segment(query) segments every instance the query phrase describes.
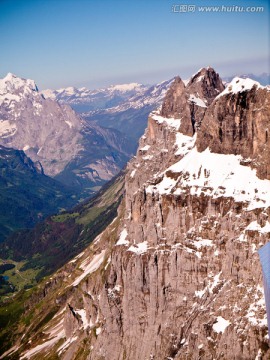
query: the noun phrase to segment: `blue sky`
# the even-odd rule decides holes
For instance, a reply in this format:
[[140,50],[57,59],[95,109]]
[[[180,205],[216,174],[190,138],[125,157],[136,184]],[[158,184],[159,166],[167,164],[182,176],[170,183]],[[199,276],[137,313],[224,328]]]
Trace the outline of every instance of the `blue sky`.
[[[40,89],[73,86],[85,86],[93,88],[119,83],[131,82],[154,83],[178,75],[185,79],[202,67],[211,65],[223,76],[248,72],[258,73],[269,72],[269,6],[267,0],[224,1],[190,0],[177,1],[165,0],[0,0],[0,41],[1,45],[0,64],[0,77],[4,77],[8,71],[22,77],[34,79]],[[242,6],[264,6],[264,12],[241,13],[237,12],[199,12],[199,6]],[[196,12],[179,12],[180,5],[196,5]],[[172,5],[178,5],[174,8],[177,12],[172,11]]]

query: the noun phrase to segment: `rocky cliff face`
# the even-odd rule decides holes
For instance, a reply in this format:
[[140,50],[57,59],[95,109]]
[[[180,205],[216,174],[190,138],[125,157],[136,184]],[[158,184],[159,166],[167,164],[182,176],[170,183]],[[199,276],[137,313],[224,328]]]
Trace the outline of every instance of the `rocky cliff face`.
[[[270,355],[261,272],[257,250],[270,239],[270,183],[264,170],[265,162],[256,162],[256,170],[251,168],[249,158],[252,147],[249,141],[248,131],[242,136],[237,128],[234,144],[230,130],[219,138],[219,128],[228,130],[234,122],[241,123],[251,118],[256,127],[253,133],[253,143],[269,149],[269,144],[261,134],[270,123],[266,115],[270,97],[269,89],[244,81],[240,88],[234,89],[234,82],[222,92],[222,85],[216,87],[217,74],[211,69],[211,81],[206,81],[208,88],[207,92],[190,93],[193,83],[203,90],[205,82],[200,77],[210,69],[203,69],[185,86],[178,77],[168,93],[161,111],[150,114],[147,131],[141,139],[137,155],[129,164],[126,179],[126,194],[117,218],[95,241],[93,245],[62,270],[51,282],[65,274],[62,284],[46,296],[48,303],[58,304],[54,317],[31,338],[31,327],[25,330],[26,337],[31,343],[22,341],[14,350],[23,358],[37,358],[43,354],[56,354],[63,359],[145,359],[269,359]],[[191,102],[196,102],[195,106],[204,108],[192,129]],[[253,163],[260,157],[253,152]]]
[[192,136],[200,125],[204,116],[207,106],[211,104],[211,103],[218,94],[224,90],[224,86],[218,74],[211,67],[201,69],[194,75],[192,77],[185,86],[184,82],[178,77],[175,80],[173,84],[167,93],[161,109],[161,116],[168,118],[182,118],[180,130],[184,135]]
[[215,99],[215,106],[212,106],[207,113],[203,120],[201,130],[198,134],[197,146],[199,151],[209,148],[212,152],[227,154],[240,154],[247,162],[249,158],[250,166],[257,169],[258,176],[263,179],[270,179],[270,165],[269,161],[270,157],[269,136],[269,117],[270,111],[269,96],[269,92],[258,83],[249,79],[245,79],[235,78],[228,86],[225,92]]

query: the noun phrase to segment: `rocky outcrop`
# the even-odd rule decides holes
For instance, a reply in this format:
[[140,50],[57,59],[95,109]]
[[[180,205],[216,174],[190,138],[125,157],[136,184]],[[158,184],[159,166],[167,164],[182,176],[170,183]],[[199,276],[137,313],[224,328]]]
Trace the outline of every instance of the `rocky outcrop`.
[[167,118],[171,117],[173,118],[177,118],[180,116],[189,115],[186,96],[185,91],[185,85],[184,83],[179,76],[177,76],[171,86],[166,95],[163,103],[161,109],[161,115]]
[[187,87],[190,93],[196,93],[198,97],[206,100],[207,105],[210,105],[217,95],[223,91],[225,87],[218,73],[216,73],[214,69],[210,67],[208,67],[200,70],[194,75],[192,77],[188,82]]
[[[39,354],[58,355],[62,360],[78,357],[79,345],[84,351],[83,359],[212,359],[269,359],[270,354],[261,272],[257,250],[269,241],[270,233],[270,180],[260,179],[244,158],[232,152],[213,151],[216,131],[203,123],[214,114],[213,123],[221,117],[225,118],[230,110],[221,105],[225,98],[228,103],[233,103],[239,92],[226,90],[213,100],[210,93],[202,123],[196,127],[196,135],[181,132],[183,124],[188,118],[177,113],[182,107],[186,112],[187,93],[181,79],[177,78],[173,86],[174,92],[169,93],[160,112],[151,113],[145,135],[141,138],[137,156],[129,164],[126,179],[126,193],[117,218],[82,256],[73,260],[77,268],[65,278],[67,291],[72,290],[66,302],[69,307],[62,307],[46,328],[50,335],[58,325],[60,337],[50,336],[41,350],[37,341],[31,349],[21,348],[22,358],[31,356],[31,352],[39,350]],[[240,105],[236,111],[245,113],[247,118],[253,114],[253,104]],[[265,105],[258,110],[257,126],[264,124]],[[181,93],[185,98],[180,105],[170,103],[177,102]],[[252,98],[254,90],[252,86],[247,92],[247,96]],[[254,141],[261,142],[260,136],[254,135]],[[203,137],[207,143],[202,147]]]
[[200,69],[189,81],[186,86],[182,80],[177,76],[171,87],[168,91],[164,100],[161,110],[161,116],[168,118],[181,118],[181,125],[180,130],[184,135],[192,136],[201,123],[207,108],[212,102],[216,96],[224,90],[224,86],[218,74],[211,67]]
[[[29,157],[34,161],[42,160],[43,166],[47,174],[53,176],[62,171],[67,164],[74,155],[81,150],[82,135],[80,133],[80,120],[69,106],[62,106],[55,102],[49,99],[47,100],[40,94],[34,81],[21,79],[12,74],[8,74],[5,78],[0,80],[0,101],[1,121],[0,126],[1,144],[7,147],[11,147],[24,150]],[[70,146],[66,147],[67,142]]]
[[269,164],[270,154],[269,139],[270,93],[268,88],[262,88],[257,82],[250,80],[244,80],[236,77],[228,86],[227,91],[216,99],[205,115],[203,122],[201,126],[201,130],[198,134],[197,146],[199,151],[202,151],[208,147],[215,153],[232,154],[237,154],[241,155],[246,159],[250,158],[250,165],[257,169],[257,173],[260,178],[270,179],[270,171]]

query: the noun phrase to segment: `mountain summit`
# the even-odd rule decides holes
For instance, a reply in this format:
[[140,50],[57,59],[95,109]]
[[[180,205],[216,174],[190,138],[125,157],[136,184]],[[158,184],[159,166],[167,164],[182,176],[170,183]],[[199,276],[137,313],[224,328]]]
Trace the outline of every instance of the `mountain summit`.
[[[8,102],[13,97],[8,97],[10,93],[14,95],[14,96],[25,95],[29,94],[33,91],[38,91],[38,89],[34,81],[29,79],[22,79],[11,73],[9,73],[2,79],[0,79],[0,99],[1,103],[4,102]],[[17,98],[15,97],[12,99],[14,100]]]
[[[44,99],[43,95],[39,93],[34,81],[22,79],[10,73],[0,81],[0,109],[1,117],[0,126],[1,144],[7,147],[11,147],[24,150],[29,157],[34,161],[41,161],[44,169],[47,174],[53,176],[61,172],[74,155],[81,149],[79,142],[82,138],[79,132],[82,126],[80,120],[72,110],[67,106],[62,107],[53,101]],[[70,144],[67,148],[66,144]]]
[[211,152],[218,153],[239,155],[248,160],[251,167],[257,169],[257,174],[260,178],[270,180],[270,165],[269,128],[269,118],[270,114],[269,93],[270,87],[264,87],[254,80],[248,79],[243,79],[236,77],[230,82],[226,88],[214,101],[214,106],[206,113],[201,126],[201,130],[198,134],[197,145],[199,151],[205,150],[208,146]]
[[182,80],[178,77],[175,80],[172,86],[168,92],[164,100],[161,111],[161,115],[168,118],[175,117],[184,119],[181,123],[181,131],[188,136],[194,134],[196,129],[200,124],[201,122],[207,107],[211,104],[215,97],[224,90],[224,86],[218,74],[212,68],[208,67],[199,70],[196,74],[191,77],[186,86]]
[[199,97],[206,99],[208,106],[217,95],[224,90],[224,86],[222,81],[218,73],[216,73],[214,69],[210,67],[206,67],[208,68],[203,68],[199,70],[196,74],[192,76],[187,85],[190,93],[196,92]]

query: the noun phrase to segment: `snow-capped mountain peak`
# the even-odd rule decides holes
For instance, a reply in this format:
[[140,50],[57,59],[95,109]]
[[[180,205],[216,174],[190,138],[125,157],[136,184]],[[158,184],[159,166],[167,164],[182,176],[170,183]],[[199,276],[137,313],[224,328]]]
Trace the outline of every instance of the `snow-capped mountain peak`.
[[67,95],[74,95],[78,89],[74,87],[68,87],[64,89],[60,89],[64,92],[65,91]]
[[224,91],[220,94],[217,96],[219,97],[223,96],[227,94],[231,94],[234,93],[234,94],[243,92],[249,90],[250,90],[254,87],[256,87],[256,89],[262,89],[266,88],[268,89],[270,87],[265,87],[263,86],[258,82],[249,78],[245,78],[235,77],[227,86]]
[[42,90],[42,92],[43,96],[47,99],[50,99],[55,100],[56,96],[55,90],[47,89],[46,90]]
[[0,79],[0,105],[5,105],[9,106],[13,101],[17,102],[26,96],[29,96],[30,93],[35,95],[38,93],[38,89],[34,81],[29,79],[24,79],[17,76],[9,72],[3,79]]
[[[51,100],[46,100],[39,91],[34,81],[29,79],[24,79],[10,73],[6,77],[0,80],[0,140],[2,145],[23,150],[30,156],[33,161],[44,161],[44,168],[47,174],[53,175],[59,171],[58,167],[54,164],[46,164],[46,159],[54,148],[54,157],[62,159],[62,167],[65,166],[64,155],[60,156],[59,152],[61,149],[60,142],[63,147],[66,140],[78,136],[75,132],[81,130],[81,120],[69,106],[61,106],[57,103]],[[65,150],[65,156],[69,151]]]
[[37,87],[34,81],[30,79],[24,79],[19,77],[14,74],[10,73],[9,73],[2,79],[0,79],[0,94],[3,94],[7,92],[14,92],[22,88],[27,88],[31,90],[32,91],[38,91]]
[[212,67],[208,66],[209,67],[199,69],[196,73],[191,76],[191,78],[187,81],[186,86],[190,85],[194,83],[199,83],[206,79],[210,77],[212,77],[213,74],[215,74],[215,70]]
[[136,83],[128,83],[130,84],[113,85],[110,86],[109,89],[115,91],[125,92],[140,89],[142,87],[144,87],[144,85]]

